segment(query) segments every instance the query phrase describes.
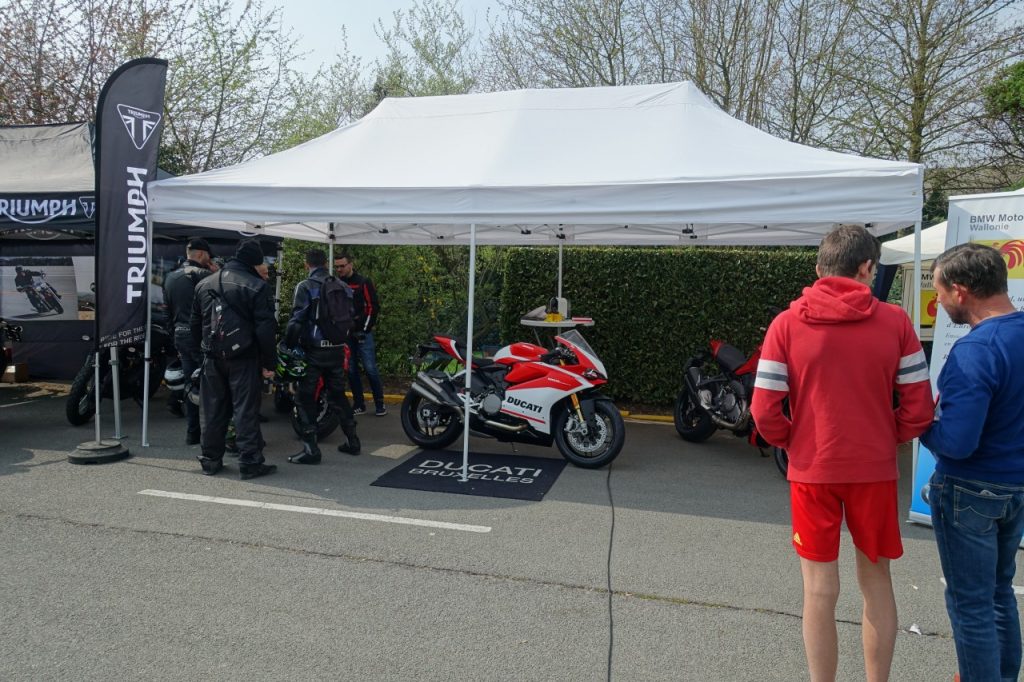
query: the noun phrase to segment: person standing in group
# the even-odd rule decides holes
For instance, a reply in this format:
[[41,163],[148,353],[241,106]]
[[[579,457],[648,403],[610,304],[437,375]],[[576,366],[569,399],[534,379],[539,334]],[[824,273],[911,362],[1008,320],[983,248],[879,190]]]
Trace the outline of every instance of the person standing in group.
[[326,253],[315,248],[305,254],[305,267],[309,275],[296,286],[291,317],[287,327],[285,345],[290,348],[301,347],[306,359],[306,371],[299,382],[296,406],[302,431],[303,451],[288,458],[290,462],[302,464],[319,464],[322,456],[317,441],[317,410],[316,387],[322,376],[329,409],[340,411],[341,427],[347,440],[337,448],[340,452],[353,455],[361,453],[352,409],[345,394],[346,343],[354,326],[353,292],[343,281],[328,274]]
[[354,271],[354,260],[350,254],[343,253],[334,258],[335,273],[353,290],[356,316],[355,327],[348,342],[351,353],[349,372],[349,381],[353,397],[353,411],[356,415],[365,413],[365,398],[360,373],[360,365],[366,373],[374,400],[376,417],[387,415],[387,409],[384,403],[383,388],[376,362],[374,335],[373,330],[379,317],[380,307],[376,289],[371,279]]
[[[191,319],[195,288],[201,281],[215,272],[217,267],[212,261],[212,253],[208,242],[201,238],[192,238],[186,245],[186,262],[166,276],[164,283],[164,300],[168,310],[175,348],[179,356],[186,383],[190,381],[193,374],[202,364],[202,353],[192,334]],[[186,398],[182,401],[186,419],[186,445],[200,444],[200,428],[199,407]]]
[[[819,279],[773,321],[765,337],[750,410],[759,432],[770,443],[788,450],[793,545],[800,558],[803,586],[803,636],[811,681],[835,680],[838,662],[838,641],[834,612],[840,589],[838,565],[840,530],[844,515],[856,549],[857,578],[863,597],[862,645],[868,681],[888,680],[895,643],[897,618],[889,561],[902,555],[896,482],[898,477],[897,446],[923,433],[932,420],[933,408],[925,355],[907,315],[900,307],[875,300],[869,287],[880,255],[880,241],[859,225],[842,225],[825,236],[819,247],[816,269]],[[894,408],[894,390],[899,398]]]
[[239,243],[236,253],[215,276],[205,278],[196,286],[191,319],[192,337],[205,356],[200,391],[202,432],[201,437],[202,455],[198,457],[205,475],[214,475],[222,468],[228,420],[233,416],[236,427],[240,478],[244,480],[272,473],[277,466],[265,464],[258,415],[262,391],[261,368],[263,377],[271,378],[276,362],[275,335],[276,324],[269,287],[257,274],[255,267],[263,261],[262,249],[256,240],[245,240]]
[[953,324],[970,325],[970,331],[952,345],[937,381],[939,401],[936,421],[920,439],[937,458],[928,493],[936,540],[946,585],[945,598],[952,627],[961,678],[964,682],[1017,680],[1021,666],[1022,646],[1017,600],[1012,583],[1017,553],[1024,533],[1024,313],[1017,310],[1008,296],[1007,266],[998,250],[970,242],[949,249],[935,260],[932,268],[938,300]]

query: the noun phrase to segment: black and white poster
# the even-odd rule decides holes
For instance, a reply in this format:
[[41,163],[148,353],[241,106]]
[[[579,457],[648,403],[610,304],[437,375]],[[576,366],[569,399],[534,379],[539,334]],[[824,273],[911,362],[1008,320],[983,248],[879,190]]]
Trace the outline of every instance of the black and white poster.
[[147,231],[148,196],[147,183],[156,179],[156,166],[162,120],[167,61],[145,57],[126,63],[109,78],[100,95],[97,110],[97,156],[96,305],[97,338],[101,348],[142,343],[145,337],[146,306],[149,299],[147,263],[152,246]]
[[0,317],[16,321],[80,320],[75,268],[71,257],[0,257]]

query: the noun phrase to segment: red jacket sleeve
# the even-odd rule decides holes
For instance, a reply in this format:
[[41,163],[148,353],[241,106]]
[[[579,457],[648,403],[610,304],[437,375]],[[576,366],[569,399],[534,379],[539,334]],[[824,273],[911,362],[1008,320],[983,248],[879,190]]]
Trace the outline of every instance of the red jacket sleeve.
[[784,401],[789,397],[789,371],[783,331],[784,323],[780,315],[771,325],[766,334],[757,370],[751,406],[751,412],[757,430],[766,441],[778,447],[788,447],[791,433],[792,421],[783,412]]
[[920,342],[909,319],[904,314],[901,344],[901,356],[894,387],[898,395],[898,406],[895,412],[898,442],[906,442],[924,433],[931,424],[934,417],[934,406],[927,362]]

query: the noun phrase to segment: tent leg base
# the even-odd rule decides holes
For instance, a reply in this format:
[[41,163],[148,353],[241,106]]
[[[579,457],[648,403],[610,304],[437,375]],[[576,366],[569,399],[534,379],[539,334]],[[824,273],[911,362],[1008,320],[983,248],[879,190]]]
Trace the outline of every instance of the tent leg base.
[[121,460],[130,457],[129,449],[116,440],[102,440],[98,441],[90,441],[80,444],[73,452],[68,455],[68,461],[74,464],[102,464]]

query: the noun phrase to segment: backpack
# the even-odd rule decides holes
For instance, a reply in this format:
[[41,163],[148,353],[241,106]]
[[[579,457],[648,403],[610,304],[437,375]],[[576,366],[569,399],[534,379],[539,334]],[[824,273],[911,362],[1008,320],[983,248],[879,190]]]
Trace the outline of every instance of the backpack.
[[209,330],[209,354],[220,359],[233,359],[245,353],[253,344],[252,323],[234,307],[224,295],[223,280],[223,270],[218,275],[218,291],[211,291],[214,301],[210,309]]
[[312,320],[309,331],[310,336],[314,342],[324,341],[332,345],[340,345],[345,343],[355,323],[353,292],[349,286],[336,277],[328,276],[318,287],[310,289],[311,302],[309,308]]

